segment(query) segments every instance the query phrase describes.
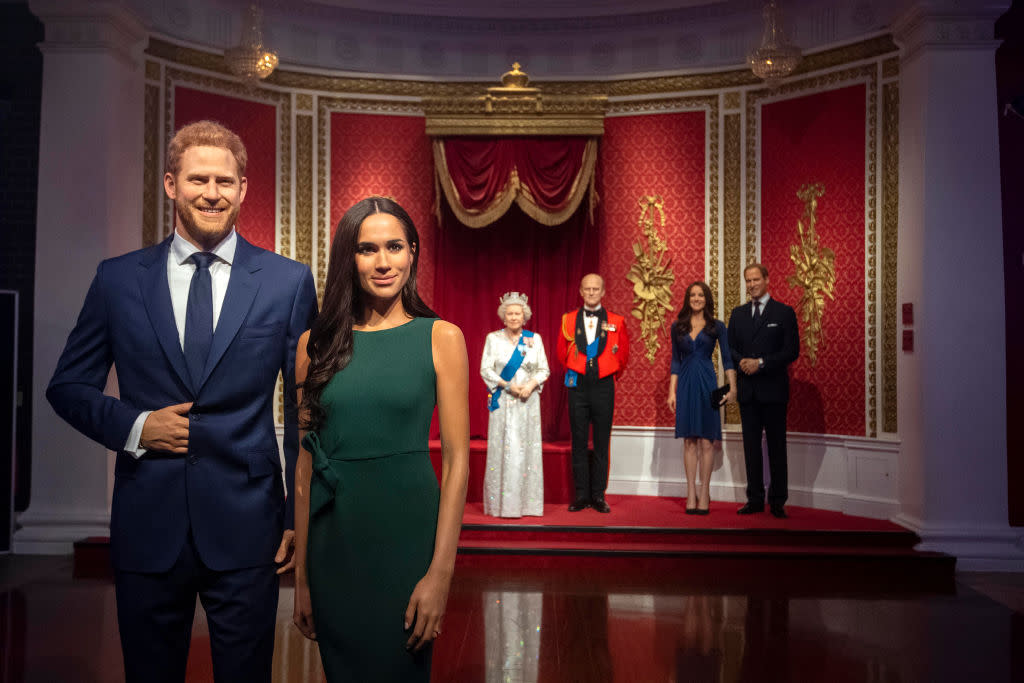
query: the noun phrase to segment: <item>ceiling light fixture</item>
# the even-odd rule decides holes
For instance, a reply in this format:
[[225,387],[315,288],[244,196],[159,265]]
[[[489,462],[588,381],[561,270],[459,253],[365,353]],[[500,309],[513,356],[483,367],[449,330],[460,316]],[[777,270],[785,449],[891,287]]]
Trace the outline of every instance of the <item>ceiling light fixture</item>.
[[764,30],[761,45],[748,55],[748,62],[753,73],[772,87],[795,70],[802,58],[800,49],[786,40],[782,26],[780,11],[775,0],[770,0],[763,8]]
[[279,61],[277,53],[267,49],[263,44],[262,26],[263,10],[256,4],[251,4],[243,22],[241,43],[225,51],[224,58],[230,71],[251,85],[255,85],[270,75],[278,65]]

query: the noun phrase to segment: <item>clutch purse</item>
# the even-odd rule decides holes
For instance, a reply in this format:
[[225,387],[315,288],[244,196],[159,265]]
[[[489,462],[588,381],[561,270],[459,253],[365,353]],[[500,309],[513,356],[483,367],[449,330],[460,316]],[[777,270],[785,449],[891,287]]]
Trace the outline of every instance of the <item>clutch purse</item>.
[[730,389],[729,385],[724,385],[719,387],[711,392],[709,401],[712,409],[717,410],[721,407],[720,405],[722,400],[728,393]]

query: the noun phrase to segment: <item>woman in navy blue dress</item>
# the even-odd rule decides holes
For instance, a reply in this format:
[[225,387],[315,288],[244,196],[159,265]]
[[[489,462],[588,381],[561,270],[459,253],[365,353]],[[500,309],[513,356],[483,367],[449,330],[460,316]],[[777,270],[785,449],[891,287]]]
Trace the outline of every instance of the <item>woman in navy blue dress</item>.
[[[721,439],[721,426],[719,410],[710,406],[710,394],[718,385],[711,357],[717,342],[730,390],[719,405],[736,402],[736,376],[728,344],[727,329],[723,323],[715,319],[712,293],[705,282],[695,282],[688,287],[684,303],[671,329],[672,349],[670,384],[667,402],[676,415],[675,437],[684,439],[684,465],[687,483],[687,514],[708,514],[710,502],[709,482],[713,463],[713,442]],[[698,470],[700,475],[700,491],[696,490]]]

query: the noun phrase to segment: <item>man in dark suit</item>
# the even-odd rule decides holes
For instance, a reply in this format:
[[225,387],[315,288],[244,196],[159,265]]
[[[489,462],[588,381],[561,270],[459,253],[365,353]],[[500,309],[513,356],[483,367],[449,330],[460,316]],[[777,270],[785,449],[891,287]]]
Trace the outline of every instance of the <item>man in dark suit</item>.
[[734,364],[739,368],[737,388],[741,419],[747,480],[747,503],[737,511],[740,515],[764,511],[765,497],[761,443],[762,431],[766,436],[770,478],[768,498],[771,514],[779,518],[787,517],[784,506],[788,497],[786,439],[786,418],[789,394],[788,366],[799,356],[799,333],[796,315],[792,308],[772,298],[768,292],[768,270],[762,265],[754,262],[743,271],[751,302],[737,307],[731,313],[728,328],[729,345]]
[[[601,304],[605,291],[603,278],[596,274],[587,274],[581,281],[580,292],[584,306],[563,315],[557,346],[558,357],[566,369],[565,383],[568,388],[572,457],[575,498],[567,510],[574,512],[590,507],[601,513],[610,513],[610,508],[604,497],[608,479],[610,438],[613,420],[615,385],[628,360],[629,344],[624,318],[608,311]],[[593,424],[593,451],[586,449]]]
[[[207,612],[215,681],[270,681],[280,572],[286,570],[293,538],[293,500],[286,496],[274,421],[274,391],[279,371],[283,373],[285,406],[284,467],[287,490],[291,490],[298,445],[294,379],[296,341],[316,317],[315,287],[308,267],[249,244],[235,232],[235,220],[246,194],[246,151],[237,134],[205,120],[182,128],[169,143],[164,189],[175,204],[175,234],[157,245],[101,262],[46,394],[56,412],[78,430],[116,452],[111,520],[111,551],[126,681],[183,681],[197,594]],[[116,368],[120,397],[103,394],[111,363]]]

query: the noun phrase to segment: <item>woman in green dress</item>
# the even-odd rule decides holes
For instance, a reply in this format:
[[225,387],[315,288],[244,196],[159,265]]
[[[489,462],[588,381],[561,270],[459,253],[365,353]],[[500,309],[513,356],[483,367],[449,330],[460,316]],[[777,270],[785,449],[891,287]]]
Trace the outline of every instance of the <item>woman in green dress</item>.
[[[416,293],[416,271],[419,247],[418,234],[408,214],[394,200],[372,196],[353,205],[340,220],[332,246],[322,311],[312,329],[300,337],[295,364],[304,432],[295,477],[296,578],[294,620],[304,635],[317,640],[328,681],[429,681],[432,641],[439,636],[454,566],[468,479],[468,362],[464,337],[457,326],[438,319]],[[428,447],[429,427],[436,404],[442,437],[442,470],[440,487],[431,464]]]

